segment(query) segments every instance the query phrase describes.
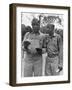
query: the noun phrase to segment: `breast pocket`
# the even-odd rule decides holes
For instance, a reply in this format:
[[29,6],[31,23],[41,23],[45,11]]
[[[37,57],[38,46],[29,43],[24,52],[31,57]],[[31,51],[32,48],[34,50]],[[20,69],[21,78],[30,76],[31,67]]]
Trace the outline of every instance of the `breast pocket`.
[[54,38],[52,41],[53,44],[57,45],[57,38]]

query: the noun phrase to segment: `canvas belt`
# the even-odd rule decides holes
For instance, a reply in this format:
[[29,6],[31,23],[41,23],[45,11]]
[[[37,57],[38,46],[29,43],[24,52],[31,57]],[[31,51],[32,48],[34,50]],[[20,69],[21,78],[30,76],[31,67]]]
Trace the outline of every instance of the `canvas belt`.
[[49,59],[50,58],[53,58],[59,55],[57,54],[48,54]]

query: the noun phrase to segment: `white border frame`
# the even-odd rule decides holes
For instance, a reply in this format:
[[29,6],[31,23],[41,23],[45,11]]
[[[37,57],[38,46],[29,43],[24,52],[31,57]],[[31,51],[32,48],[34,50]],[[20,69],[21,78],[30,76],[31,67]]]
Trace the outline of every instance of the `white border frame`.
[[[16,30],[16,46],[17,44],[16,48],[17,52],[16,50],[16,83],[33,83],[36,82],[34,83],[39,82],[46,82],[61,81],[67,81],[68,79],[68,10],[62,9],[54,9],[50,8],[52,9],[44,8],[38,8],[24,7],[17,7],[16,10],[16,27],[17,25]],[[63,14],[64,16],[64,28],[63,37],[64,35],[63,40],[64,40],[63,43],[63,55],[64,53],[63,58],[63,67],[64,71],[63,69],[63,75],[59,76],[49,76],[35,77],[26,77],[22,78],[21,75],[21,37],[20,39],[21,35],[21,12],[31,12],[29,11],[34,12],[35,12],[39,13],[37,12],[42,13],[52,13]]]

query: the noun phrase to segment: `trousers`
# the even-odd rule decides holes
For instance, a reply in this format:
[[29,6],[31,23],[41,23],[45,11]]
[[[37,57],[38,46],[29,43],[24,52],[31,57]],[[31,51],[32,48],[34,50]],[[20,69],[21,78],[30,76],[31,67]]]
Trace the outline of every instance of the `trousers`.
[[58,59],[59,61],[58,56],[57,56],[53,58],[49,58],[47,55],[45,66],[45,76],[47,76],[58,75],[60,73],[57,72],[58,68]]
[[27,55],[24,60],[24,77],[28,77],[37,76],[42,76],[42,56],[34,56],[32,57]]

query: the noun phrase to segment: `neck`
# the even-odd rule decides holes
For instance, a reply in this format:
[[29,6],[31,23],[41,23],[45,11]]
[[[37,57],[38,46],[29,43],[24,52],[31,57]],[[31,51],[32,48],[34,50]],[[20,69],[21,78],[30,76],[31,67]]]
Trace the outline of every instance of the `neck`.
[[35,34],[39,34],[39,32],[32,32]]

